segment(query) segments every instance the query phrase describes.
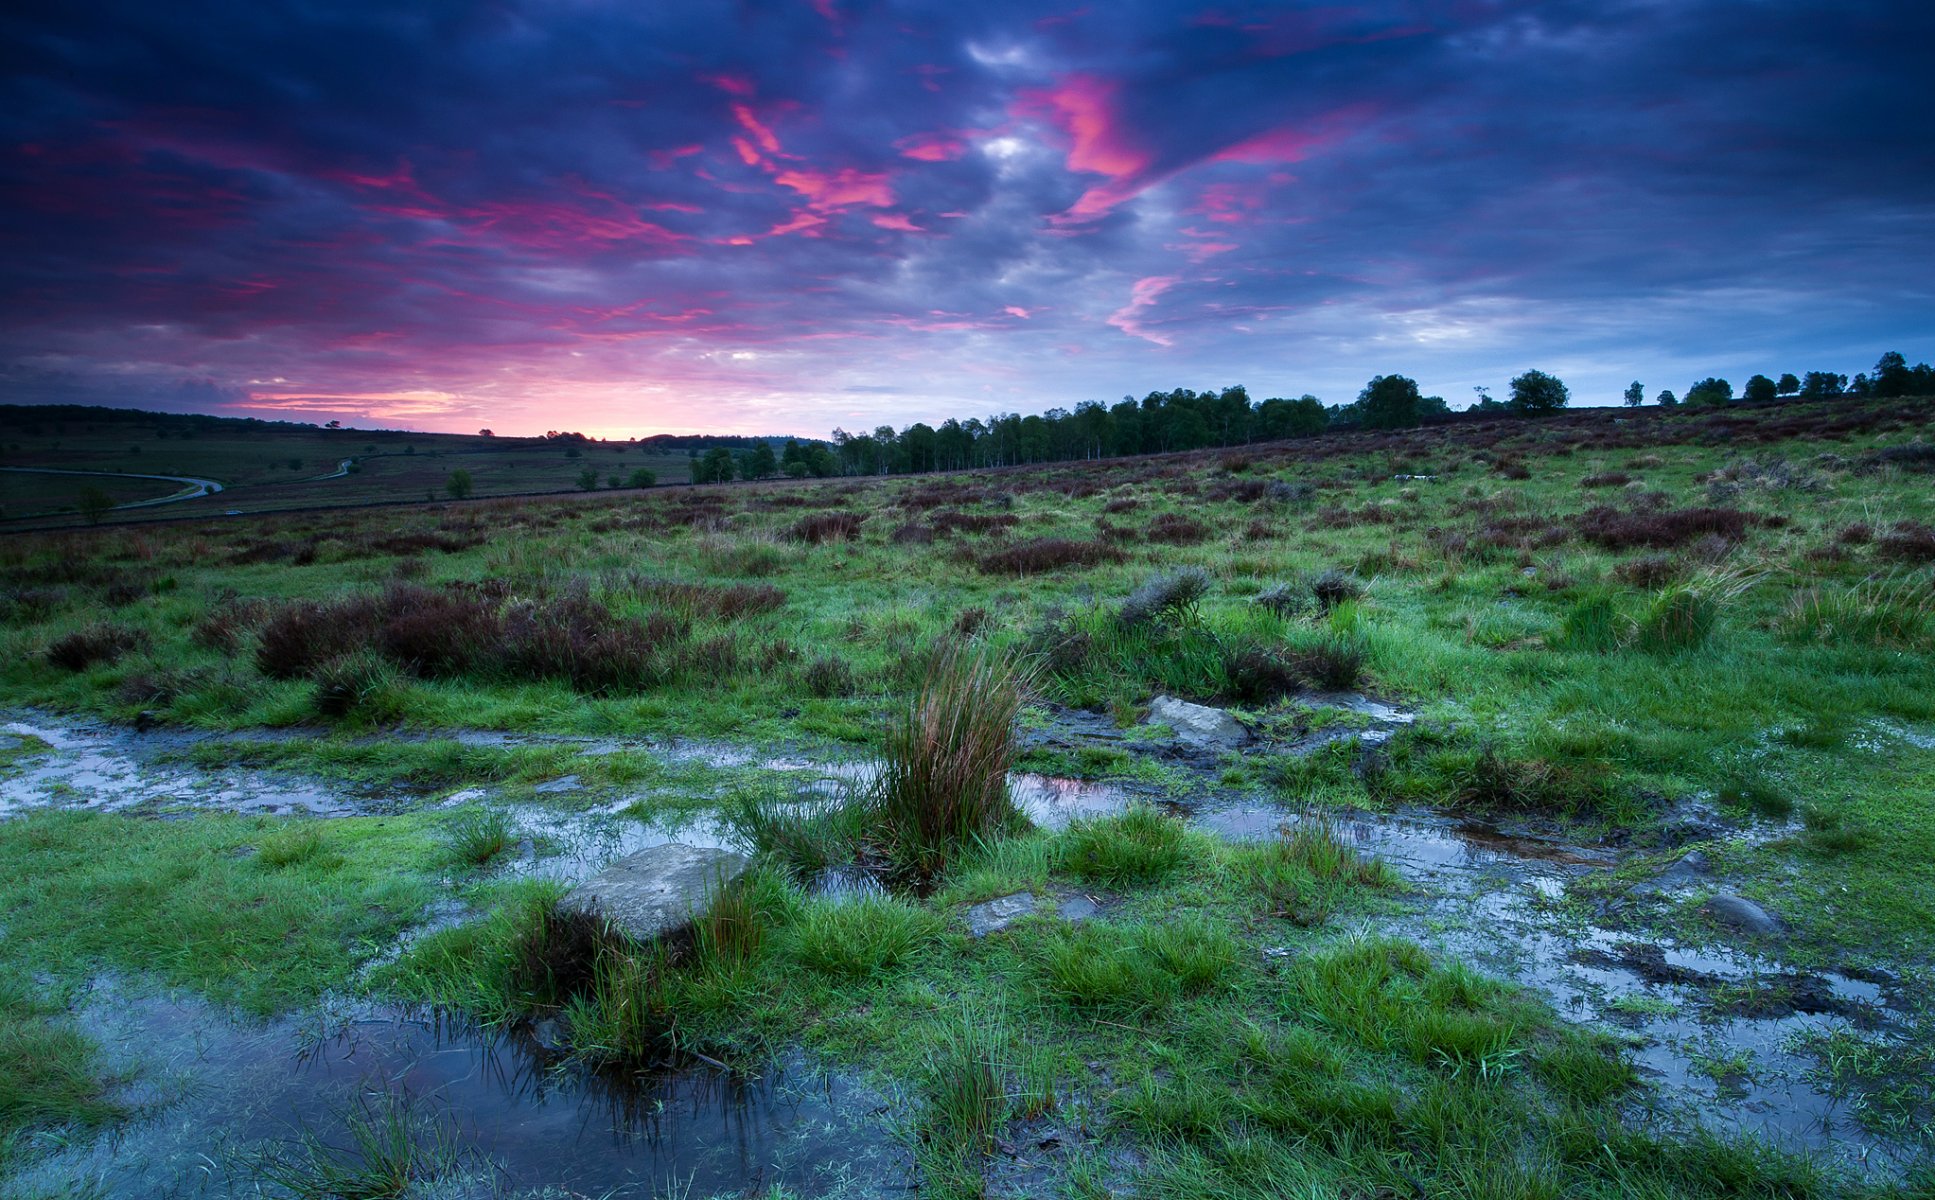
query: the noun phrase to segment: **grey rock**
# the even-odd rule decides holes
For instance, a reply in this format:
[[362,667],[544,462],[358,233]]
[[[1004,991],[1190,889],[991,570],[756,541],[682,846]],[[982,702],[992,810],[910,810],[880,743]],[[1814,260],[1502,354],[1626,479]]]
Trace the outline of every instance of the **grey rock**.
[[1652,882],[1662,890],[1688,886],[1695,883],[1711,873],[1711,863],[1703,852],[1696,850],[1687,853],[1660,872]]
[[583,790],[579,775],[571,774],[536,785],[533,791],[538,794],[563,794]]
[[749,857],[729,850],[670,843],[643,850],[613,862],[596,876],[574,888],[559,903],[559,911],[602,917],[615,929],[637,942],[649,941],[689,924],[724,887],[737,880],[751,866]]
[[557,1017],[544,1017],[532,1023],[529,1028],[531,1041],[541,1049],[549,1053],[561,1053],[566,1047],[565,1031],[561,1022]]
[[1701,907],[1701,911],[1719,923],[1740,932],[1757,935],[1766,935],[1780,933],[1785,928],[1777,918],[1753,902],[1737,895],[1722,892],[1708,899]]
[[1070,922],[1081,922],[1098,916],[1101,910],[1097,902],[1085,895],[1076,894],[1063,897],[1058,900],[1056,915],[1063,920]]
[[1168,696],[1159,696],[1151,704],[1148,719],[1150,723],[1167,725],[1174,729],[1178,740],[1184,744],[1201,749],[1222,749],[1243,746],[1252,740],[1251,733],[1233,716],[1224,710],[1192,703]]
[[1030,893],[1023,892],[1001,897],[970,907],[963,912],[970,934],[978,939],[1007,928],[1015,921],[1036,911],[1035,897]]

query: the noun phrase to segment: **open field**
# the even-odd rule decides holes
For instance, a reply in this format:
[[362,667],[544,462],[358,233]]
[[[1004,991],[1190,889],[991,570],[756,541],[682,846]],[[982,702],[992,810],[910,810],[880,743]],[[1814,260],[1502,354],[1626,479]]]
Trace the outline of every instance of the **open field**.
[[[348,480],[296,482],[340,454],[334,435],[285,449],[278,469],[258,447],[166,443],[33,462],[229,475],[232,490],[195,504],[255,510],[350,483],[404,499],[471,463],[477,500],[0,537],[0,1175],[19,1195],[152,1195],[193,1175],[215,1194],[758,1196],[1453,1196],[1758,1197],[1927,1194],[1935,1185],[1935,684],[1935,401],[1921,399],[1686,411],[1592,411],[1118,461],[929,476],[488,499],[496,479],[568,478],[583,466],[552,446],[405,454],[389,443]],[[681,939],[640,949],[560,917],[557,898],[618,854],[669,840],[747,848],[758,861]],[[269,1119],[267,1097],[321,1045],[296,1131]],[[1159,696],[1222,708],[1241,726],[1193,741]],[[548,1142],[517,1140],[559,1106],[572,1116]]]
[[[160,417],[143,424],[138,414],[89,409],[96,419],[36,417],[32,410],[15,408],[0,416],[0,467],[207,477],[224,485],[220,495],[107,515],[110,524],[195,516],[445,499],[451,471],[468,471],[476,496],[576,491],[586,468],[593,470],[598,490],[624,484],[640,469],[652,471],[660,484],[685,483],[690,473],[685,454],[653,453],[625,442],[553,442],[540,438],[488,438],[472,435],[404,433]],[[104,487],[117,504],[166,495],[178,489],[160,481],[0,472],[0,529],[32,525],[70,525],[79,520],[79,493],[86,486]]]

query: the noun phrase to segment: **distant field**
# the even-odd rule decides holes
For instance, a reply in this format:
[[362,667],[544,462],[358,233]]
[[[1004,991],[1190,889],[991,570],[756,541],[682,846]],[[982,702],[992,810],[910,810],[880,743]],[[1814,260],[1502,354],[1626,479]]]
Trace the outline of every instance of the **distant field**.
[[[596,473],[598,490],[625,483],[640,467],[653,471],[659,484],[684,484],[690,477],[686,454],[652,454],[624,442],[567,445],[536,439],[484,438],[479,436],[291,428],[205,432],[124,422],[45,422],[0,426],[0,466],[173,475],[212,479],[224,485],[220,494],[191,501],[110,513],[107,522],[143,521],[231,511],[254,512],[445,498],[451,472],[461,469],[471,474],[474,497],[580,490],[579,475],[588,468]],[[179,488],[164,482],[0,472],[0,519],[37,525],[71,524],[78,519],[78,495],[89,486],[102,487],[119,504],[167,495]],[[350,473],[331,479],[347,459]]]
[[44,512],[77,512],[81,494],[90,487],[102,489],[117,504],[137,502],[168,495],[181,490],[179,485],[160,480],[140,479],[121,480],[102,476],[75,475],[71,476],[28,474],[0,471],[0,512],[8,515]]

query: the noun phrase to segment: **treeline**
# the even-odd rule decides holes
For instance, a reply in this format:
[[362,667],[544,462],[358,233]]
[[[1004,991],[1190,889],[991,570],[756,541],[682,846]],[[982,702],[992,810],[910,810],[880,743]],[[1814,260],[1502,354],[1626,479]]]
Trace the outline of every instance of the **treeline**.
[[[1511,380],[1507,399],[1494,399],[1484,387],[1468,408],[1454,411],[1442,397],[1423,394],[1415,380],[1397,374],[1371,378],[1352,403],[1327,405],[1314,395],[1253,401],[1242,385],[1203,391],[1181,388],[1108,404],[1096,400],[1035,415],[999,414],[986,418],[948,419],[937,427],[919,421],[898,431],[886,424],[866,433],[832,430],[835,471],[852,475],[911,473],[1224,448],[1346,430],[1407,428],[1476,415],[1533,417],[1569,407],[1570,391],[1558,377],[1532,369]],[[1686,402],[1693,405],[1775,401],[1786,396],[1806,399],[1935,395],[1935,369],[1924,363],[1910,367],[1901,353],[1884,353],[1873,372],[1849,377],[1828,372],[1751,377],[1738,398],[1727,380],[1708,377],[1688,388]],[[759,470],[760,463],[721,458],[725,474],[701,474],[695,466],[694,481],[763,477],[744,474],[738,466]],[[811,469],[781,467],[766,474],[821,473],[827,463],[815,457]],[[1636,380],[1624,393],[1628,406],[1645,403],[1645,388]],[[1682,402],[1670,391],[1662,391],[1656,402],[1671,407]]]

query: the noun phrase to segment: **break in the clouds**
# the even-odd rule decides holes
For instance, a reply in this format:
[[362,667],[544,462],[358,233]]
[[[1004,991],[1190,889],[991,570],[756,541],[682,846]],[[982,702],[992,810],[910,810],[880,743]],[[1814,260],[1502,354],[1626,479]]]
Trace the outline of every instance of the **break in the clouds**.
[[13,6],[0,21],[0,298],[0,400],[109,403],[440,429],[799,432],[1066,404],[1185,384],[1347,400],[1371,373],[1404,372],[1457,403],[1531,365],[1564,375],[1582,401],[1611,401],[1632,377],[1679,390],[1698,375],[1861,368],[1890,346],[1925,355],[1935,312],[1935,109],[1925,94],[1935,10],[1921,0],[1420,0],[1318,5],[1185,2],[1016,4],[505,2],[501,3],[104,2]]

